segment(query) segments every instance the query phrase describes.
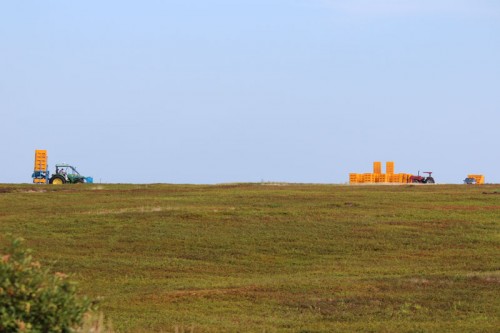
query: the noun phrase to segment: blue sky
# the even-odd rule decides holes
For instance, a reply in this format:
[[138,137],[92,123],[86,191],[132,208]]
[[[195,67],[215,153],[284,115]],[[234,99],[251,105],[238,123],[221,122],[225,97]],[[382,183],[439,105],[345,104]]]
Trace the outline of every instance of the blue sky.
[[396,172],[433,171],[438,183],[460,183],[468,173],[484,173],[487,182],[500,183],[500,1],[482,0],[285,0],[81,1],[7,1],[0,3],[0,183],[30,182],[35,149],[48,149],[50,168],[62,161],[76,165],[83,174],[93,176],[96,182],[125,183],[209,183],[273,181],[327,183],[346,183],[350,172],[370,172],[374,161],[395,161]]

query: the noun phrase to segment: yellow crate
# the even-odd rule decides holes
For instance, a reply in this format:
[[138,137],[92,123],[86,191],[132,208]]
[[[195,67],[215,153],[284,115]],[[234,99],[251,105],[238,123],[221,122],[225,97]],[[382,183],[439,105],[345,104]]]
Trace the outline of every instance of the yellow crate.
[[382,166],[381,162],[373,162],[373,173],[376,174],[382,174]]

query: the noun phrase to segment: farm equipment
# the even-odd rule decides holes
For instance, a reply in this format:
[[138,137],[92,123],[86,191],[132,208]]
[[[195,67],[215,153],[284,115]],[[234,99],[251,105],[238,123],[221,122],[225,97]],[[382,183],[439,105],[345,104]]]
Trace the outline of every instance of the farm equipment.
[[475,178],[469,177],[464,179],[464,184],[473,185],[477,183]]
[[75,167],[68,164],[56,164],[56,171],[49,180],[49,184],[59,185],[67,183],[75,184],[78,183],[93,183],[93,177],[86,177],[82,175],[77,171]]
[[412,175],[410,178],[410,182],[413,183],[430,184],[434,184],[435,182],[433,177],[432,176],[432,172],[423,172],[423,173],[428,175],[427,177],[421,176],[420,175],[420,171],[419,171],[417,176]]
[[72,183],[70,184],[81,183],[93,183],[93,178],[83,176],[77,171],[75,167],[68,164],[56,164],[56,172],[50,178],[50,173],[48,169],[48,157],[47,150],[35,150],[35,158],[34,171],[32,175],[33,183],[40,184],[47,184],[47,183],[59,185],[59,184]]
[[45,150],[35,150],[35,157],[34,170],[32,175],[33,181],[33,183],[38,184],[45,184],[48,182],[49,178],[49,174],[47,162],[47,151]]

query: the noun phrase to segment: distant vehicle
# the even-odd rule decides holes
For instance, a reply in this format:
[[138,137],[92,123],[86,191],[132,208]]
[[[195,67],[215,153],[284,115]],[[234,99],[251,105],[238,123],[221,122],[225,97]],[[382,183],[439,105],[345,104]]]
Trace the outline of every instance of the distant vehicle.
[[82,175],[77,171],[75,167],[68,164],[56,164],[56,172],[52,176],[49,181],[50,184],[59,185],[67,183],[75,184],[78,183],[93,183],[93,177],[86,177]]
[[466,184],[473,185],[477,183],[476,179],[474,178],[468,178],[464,179],[464,184]]
[[410,178],[410,182],[413,183],[432,184],[436,183],[435,182],[434,178],[432,176],[432,172],[422,172],[429,175],[427,177],[421,176],[420,175],[420,171],[419,171],[417,176],[412,175]]

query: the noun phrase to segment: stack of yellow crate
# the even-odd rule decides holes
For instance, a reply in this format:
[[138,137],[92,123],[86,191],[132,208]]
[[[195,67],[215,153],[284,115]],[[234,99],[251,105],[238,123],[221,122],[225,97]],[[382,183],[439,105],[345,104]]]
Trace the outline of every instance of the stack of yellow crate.
[[358,174],[356,173],[350,173],[349,176],[349,183],[352,184],[358,183]]
[[385,182],[385,174],[382,174],[382,163],[380,162],[373,162],[373,167],[372,182],[379,183]]
[[392,161],[388,162],[386,162],[386,173],[389,174],[394,174],[394,162]]
[[399,182],[399,179],[398,175],[392,174],[387,174],[387,182],[391,183],[395,183]]
[[386,162],[386,182],[391,183],[397,183],[399,178],[398,177],[394,175],[394,162]]
[[[47,172],[47,150],[35,150],[35,154],[34,171],[35,173],[40,172]],[[33,178],[33,182],[36,183],[46,183],[46,179],[44,178]]]
[[404,183],[410,183],[411,181],[412,174],[404,174]]
[[[364,174],[350,173],[349,176],[349,184],[372,183],[409,183],[410,181],[411,174],[402,173],[396,174],[394,172],[394,161],[386,162],[386,174],[382,173],[382,163],[377,161],[373,163],[373,173],[362,173]],[[484,182],[484,176],[483,179]]]
[[363,183],[373,183],[375,178],[373,173],[364,173],[363,176]]

